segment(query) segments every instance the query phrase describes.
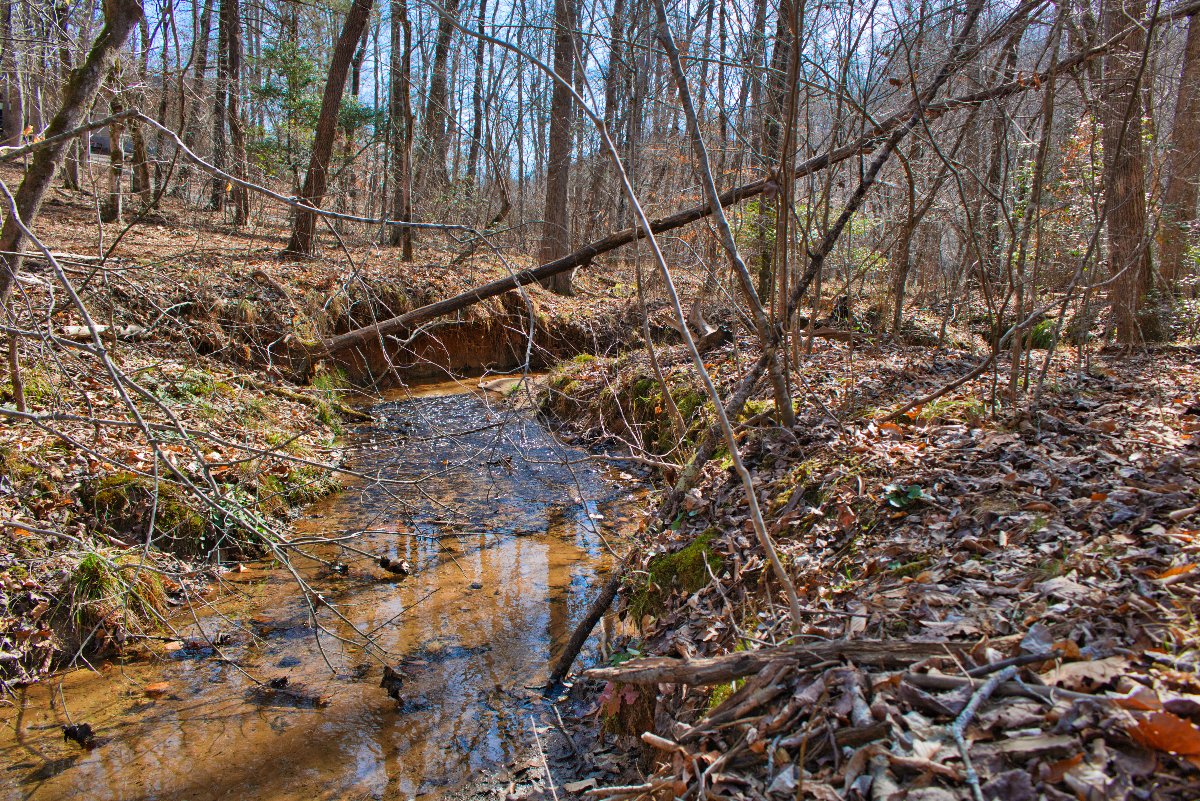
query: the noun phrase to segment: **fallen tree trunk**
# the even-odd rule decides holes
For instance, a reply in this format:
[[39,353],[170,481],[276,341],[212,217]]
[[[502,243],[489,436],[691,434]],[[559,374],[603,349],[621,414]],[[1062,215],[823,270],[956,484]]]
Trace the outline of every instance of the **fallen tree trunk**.
[[896,640],[836,640],[780,646],[745,652],[736,652],[720,656],[689,660],[659,657],[632,660],[617,667],[597,668],[584,672],[589,677],[626,684],[651,685],[662,683],[686,684],[695,686],[717,684],[760,672],[772,663],[787,662],[804,668],[832,659],[848,659],[860,665],[884,668],[905,666],[929,657],[959,653],[970,645],[940,642],[920,642]]

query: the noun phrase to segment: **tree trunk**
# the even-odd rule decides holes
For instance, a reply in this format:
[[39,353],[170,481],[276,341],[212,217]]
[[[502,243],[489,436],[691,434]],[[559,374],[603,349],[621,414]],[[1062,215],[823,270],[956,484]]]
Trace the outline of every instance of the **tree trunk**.
[[[152,203],[154,192],[151,182],[147,148],[141,122],[133,119],[128,125],[132,146],[131,171],[131,187],[133,192],[138,195],[143,209],[148,208]],[[148,25],[144,17],[139,25],[141,36],[141,41],[138,55],[136,85],[128,91],[132,104],[139,109],[144,109],[146,104],[144,88],[148,81],[148,57],[150,45],[150,35]],[[125,92],[126,87],[118,87],[118,91]]]
[[[62,84],[66,85],[70,78],[72,59],[68,31],[70,11],[68,3],[64,0],[60,0],[52,6],[53,17],[58,37],[58,59]],[[82,188],[80,177],[80,145],[78,139],[69,145],[63,172],[63,180],[66,188],[77,191]]]
[[[91,106],[96,94],[114,59],[143,14],[141,0],[109,0],[105,4],[105,23],[83,65],[73,73],[70,81],[64,89],[62,105],[46,130],[46,137],[50,139],[80,125]],[[66,141],[58,141],[36,151],[15,196],[17,214],[27,227],[33,224],[67,146]],[[7,300],[21,264],[19,255],[25,243],[25,237],[13,216],[6,211],[4,223],[0,231],[0,302]]]
[[[203,107],[203,97],[205,90],[213,0],[205,0],[198,19],[194,17],[196,27],[193,51],[193,72],[192,95],[183,134],[184,144],[190,149],[195,150],[201,129],[201,111]],[[193,169],[191,163],[184,160],[181,167],[178,190],[183,196],[187,195]]]
[[[226,95],[227,101],[226,116],[229,126],[231,174],[243,180],[247,179],[247,160],[244,124],[240,108],[242,44],[239,0],[221,0],[220,18],[227,54],[226,73]],[[233,222],[236,227],[246,225],[249,212],[249,195],[244,187],[234,184],[230,193],[234,213]]]
[[[393,171],[395,185],[392,203],[392,216],[396,221],[407,222],[412,221],[412,146],[413,124],[410,89],[411,71],[412,30],[407,14],[407,0],[391,0],[390,125]],[[401,226],[391,226],[387,233],[389,244],[402,247],[402,260],[410,263],[413,259],[413,229]]]
[[[555,0],[555,46],[553,60],[554,73],[561,79],[554,82],[549,123],[546,193],[543,234],[540,247],[540,261],[546,263],[565,255],[570,249],[570,234],[568,213],[569,183],[572,138],[571,134],[572,100],[570,85],[573,76],[574,54],[574,15],[573,0]],[[542,284],[552,291],[564,295],[572,294],[570,271],[556,275]]]
[[[222,170],[226,169],[227,161],[226,116],[228,107],[229,61],[228,55],[229,47],[227,27],[222,20],[223,14],[218,12],[217,65],[213,98],[212,154],[211,159],[213,165]],[[210,184],[210,193],[209,208],[214,211],[220,211],[225,207],[226,179],[213,175]]]
[[[368,22],[374,0],[354,0],[348,13],[335,47],[323,96],[319,119],[315,134],[310,162],[299,200],[312,208],[319,208],[326,193],[329,163],[335,138],[339,110],[352,58]],[[297,210],[292,235],[284,253],[308,256],[313,254],[316,217],[311,211]]]
[[[472,105],[473,117],[466,176],[469,183],[474,184],[477,178],[479,158],[483,133],[483,93],[486,47],[486,42],[482,37],[476,41],[475,64],[475,79],[472,91]],[[487,0],[479,0],[478,26],[480,32],[485,31]]]
[[1193,226],[1196,220],[1198,194],[1197,183],[1200,179],[1200,24],[1198,15],[1189,18],[1187,38],[1170,145],[1167,149],[1167,182],[1163,199],[1162,228],[1160,232],[1160,271],[1166,290],[1174,292],[1180,280],[1186,277],[1190,260],[1188,256]]
[[[101,207],[100,215],[101,221],[120,225],[123,220],[123,195],[122,188],[125,158],[122,141],[124,132],[124,125],[118,121],[109,125],[110,158],[108,172],[108,190]],[[113,99],[109,110],[114,114],[120,113],[124,108],[117,98]]]
[[449,57],[459,6],[459,0],[446,0],[444,7],[445,13],[440,16],[432,66],[430,74],[425,116],[424,136],[421,164],[421,183],[432,182],[431,189],[441,192],[449,185],[449,175],[447,171],[448,147],[447,121],[448,115],[448,69]]
[[1102,12],[1105,38],[1113,37],[1133,24],[1134,30],[1114,47],[1106,58],[1100,102],[1102,119],[1109,267],[1115,279],[1111,293],[1118,340],[1124,344],[1138,344],[1158,338],[1159,332],[1152,315],[1147,315],[1152,276],[1150,254],[1146,237],[1145,160],[1142,137],[1142,107],[1138,90],[1143,52],[1146,42],[1144,31],[1140,26],[1144,16],[1144,0],[1105,0]]
[[24,125],[24,98],[20,78],[20,69],[17,46],[18,38],[16,31],[18,4],[14,2],[5,2],[0,13],[0,41],[4,85],[3,132],[0,142],[1,146],[17,146],[21,144]]

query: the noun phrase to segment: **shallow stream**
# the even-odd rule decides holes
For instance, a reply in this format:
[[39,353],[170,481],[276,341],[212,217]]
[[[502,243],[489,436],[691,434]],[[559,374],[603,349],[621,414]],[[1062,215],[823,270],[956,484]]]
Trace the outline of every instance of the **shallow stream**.
[[[642,506],[635,484],[558,441],[531,417],[498,407],[474,388],[452,383],[395,393],[374,408],[378,422],[351,435],[349,467],[387,480],[355,482],[339,495],[310,507],[294,527],[298,537],[367,531],[346,541],[363,555],[324,545],[311,549],[330,564],[295,560],[300,573],[345,621],[323,607],[316,632],[297,583],[287,571],[262,562],[228,572],[220,601],[174,620],[181,636],[165,657],[79,670],[21,692],[13,706],[0,706],[0,799],[333,799],[439,797],[519,758],[533,742],[531,718],[547,719],[538,691],[550,661],[583,613],[611,559],[606,547],[637,527]],[[347,642],[357,639],[353,627],[371,634],[404,677],[397,702],[380,687],[383,664]],[[100,744],[90,752],[63,740],[62,726],[71,721],[91,724]],[[408,561],[413,572],[403,579],[378,567],[375,556]],[[288,680],[283,690],[266,690],[251,680]],[[206,640],[222,643],[218,655]]]

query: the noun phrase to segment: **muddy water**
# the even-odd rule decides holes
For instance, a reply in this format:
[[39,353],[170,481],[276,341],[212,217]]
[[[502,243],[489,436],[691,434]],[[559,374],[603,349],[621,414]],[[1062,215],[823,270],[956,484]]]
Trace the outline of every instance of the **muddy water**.
[[[347,543],[368,554],[409,561],[413,574],[399,580],[368,557],[321,545],[309,550],[350,570],[345,577],[316,562],[301,569],[313,586],[348,622],[323,609],[317,620],[328,632],[315,631],[296,583],[284,570],[261,565],[227,575],[228,591],[197,620],[209,638],[220,637],[223,662],[203,641],[189,615],[177,618],[182,641],[164,658],[82,671],[22,692],[11,707],[0,707],[0,799],[332,799],[437,797],[513,760],[532,743],[530,718],[548,714],[535,689],[545,676],[550,655],[567,636],[610,562],[602,538],[612,541],[638,523],[639,503],[626,482],[560,444],[529,418],[494,408],[480,394],[439,386],[389,399],[375,408],[382,422],[353,436],[351,467],[386,478],[388,483],[362,482],[311,509],[295,526],[299,537],[369,530]],[[381,663],[342,641],[356,639],[352,627],[371,632],[405,679],[396,702],[380,688]],[[89,752],[63,741],[61,730],[69,716],[93,726],[101,744]],[[250,679],[288,679],[284,691],[266,692]]]

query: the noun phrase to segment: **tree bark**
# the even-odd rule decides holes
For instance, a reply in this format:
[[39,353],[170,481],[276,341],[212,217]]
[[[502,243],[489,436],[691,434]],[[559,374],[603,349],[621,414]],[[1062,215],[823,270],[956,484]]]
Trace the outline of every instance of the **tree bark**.
[[[476,40],[475,63],[475,78],[472,90],[472,108],[473,116],[466,175],[468,182],[474,185],[479,172],[478,167],[483,135],[483,92],[486,49],[486,42],[482,37]],[[480,32],[484,31],[486,23],[487,0],[479,0],[478,24]]]
[[1192,16],[1189,21],[1179,89],[1167,159],[1167,182],[1163,199],[1162,227],[1160,233],[1160,273],[1167,290],[1174,292],[1180,280],[1186,277],[1190,262],[1188,255],[1197,209],[1197,184],[1200,179],[1200,27],[1199,16]]
[[[407,222],[412,221],[412,159],[413,119],[411,103],[411,68],[412,30],[407,14],[407,0],[391,0],[391,23],[390,100],[389,104],[393,178],[395,184],[392,202],[392,216],[396,221]],[[401,257],[404,262],[413,261],[413,229],[402,226],[390,226],[387,232],[389,244],[402,247]]]
[[[192,98],[182,136],[185,145],[190,149],[195,149],[201,128],[201,113],[206,85],[206,74],[208,67],[208,54],[213,4],[214,0],[205,0],[198,17],[193,17],[196,26],[192,57],[193,63]],[[188,192],[192,168],[189,162],[185,162],[181,168],[177,192],[186,197]]]
[[[223,23],[223,12],[219,8],[217,27],[217,62],[213,96],[212,145],[211,163],[219,169],[224,170],[227,165],[227,155],[226,118],[228,105],[229,77],[229,61],[228,54],[229,46],[227,26]],[[214,211],[221,211],[225,207],[226,183],[224,179],[213,176],[210,185],[209,208]]]
[[[58,0],[51,8],[58,38],[58,61],[61,72],[62,85],[66,85],[70,78],[72,59],[68,31],[70,12],[69,4],[63,0]],[[66,188],[76,191],[81,190],[80,169],[80,143],[77,139],[68,148],[62,177]]]
[[[116,56],[143,15],[141,0],[107,0],[104,7],[105,23],[83,65],[74,72],[63,93],[62,105],[46,130],[47,139],[77,127],[81,124]],[[32,225],[69,143],[63,139],[36,151],[15,196],[17,213],[26,226]],[[0,302],[7,300],[21,265],[21,258],[18,254],[22,251],[25,237],[13,216],[6,209],[5,220],[0,234]]]
[[21,145],[25,114],[23,92],[21,84],[17,42],[18,38],[15,29],[18,23],[17,16],[19,5],[15,2],[5,2],[0,13],[0,41],[4,87],[3,129],[0,146],[17,146]]
[[[231,172],[235,177],[246,180],[248,172],[244,122],[240,108],[242,57],[242,42],[239,0],[221,0],[220,21],[227,53],[226,73],[226,117],[229,128]],[[246,188],[235,184],[231,190],[230,197],[234,213],[233,224],[240,227],[247,223],[249,211],[249,197]]]
[[1159,338],[1159,332],[1152,315],[1147,314],[1152,278],[1150,254],[1146,236],[1145,169],[1141,102],[1139,88],[1146,37],[1140,25],[1145,13],[1144,0],[1104,0],[1102,11],[1104,36],[1113,37],[1132,24],[1133,32],[1122,39],[1104,60],[1104,74],[1100,101],[1102,118],[1109,271],[1115,278],[1111,293],[1118,340],[1123,344],[1134,345]]
[[448,113],[448,69],[450,50],[459,8],[459,0],[446,0],[443,13],[440,17],[431,70],[425,113],[424,134],[421,163],[421,183],[431,182],[430,188],[436,192],[444,191],[449,186],[449,175],[447,171],[448,145],[447,123]]
[[[575,12],[572,0],[555,0],[555,44],[552,69],[561,80],[554,82],[552,94],[548,136],[548,154],[543,235],[539,251],[540,262],[550,262],[566,254],[570,248],[569,193],[572,135],[571,126],[573,99],[570,86],[574,67],[574,40]],[[543,282],[543,286],[558,294],[570,296],[572,272],[564,271]]]
[[[329,163],[336,133],[339,110],[351,61],[370,16],[374,0],[354,0],[348,13],[335,47],[325,88],[309,166],[300,197],[301,202],[314,208],[320,207],[327,188]],[[312,256],[314,246],[316,215],[306,210],[297,210],[291,238],[284,252],[289,254]]]

